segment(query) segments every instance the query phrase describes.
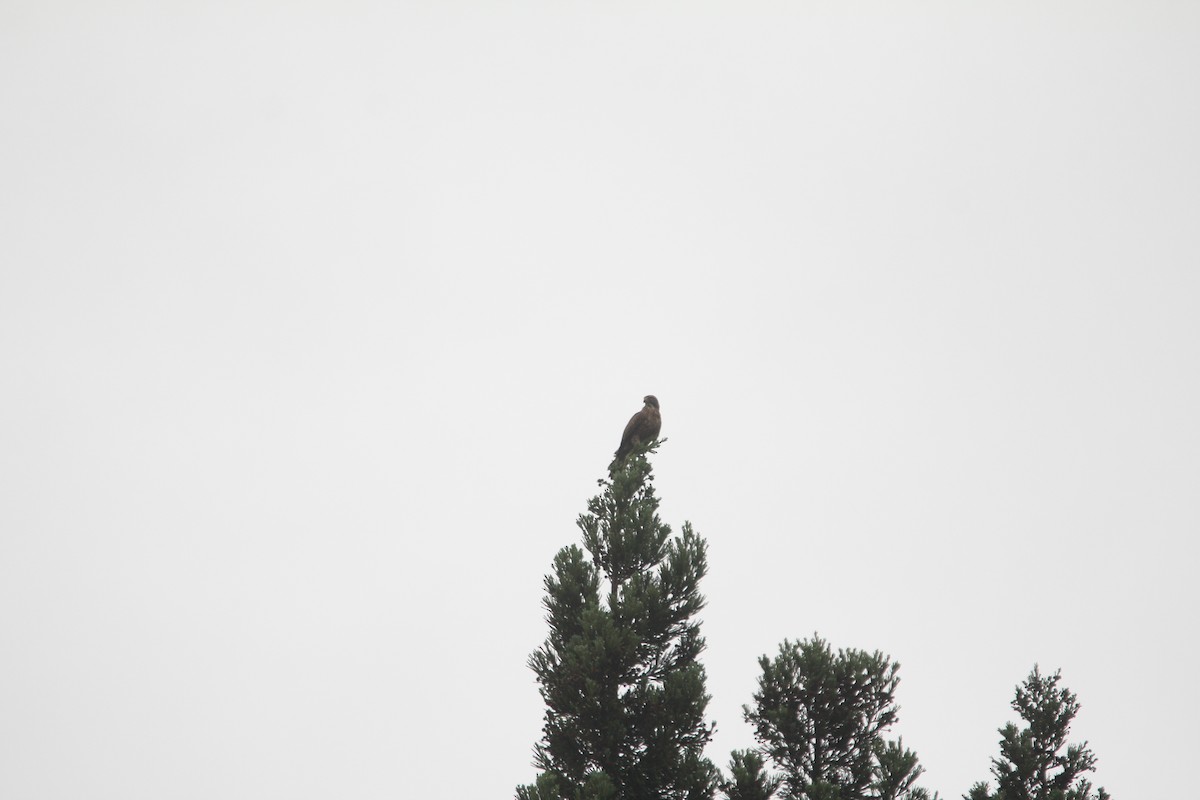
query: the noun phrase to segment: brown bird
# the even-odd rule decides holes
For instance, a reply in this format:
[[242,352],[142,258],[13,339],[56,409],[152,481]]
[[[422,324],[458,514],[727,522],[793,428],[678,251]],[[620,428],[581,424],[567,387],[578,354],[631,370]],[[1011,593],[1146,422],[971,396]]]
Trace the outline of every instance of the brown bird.
[[624,430],[619,448],[615,453],[616,461],[620,462],[635,448],[645,444],[657,438],[661,429],[661,417],[658,400],[655,396],[649,395],[644,398],[645,406],[638,412],[632,416]]

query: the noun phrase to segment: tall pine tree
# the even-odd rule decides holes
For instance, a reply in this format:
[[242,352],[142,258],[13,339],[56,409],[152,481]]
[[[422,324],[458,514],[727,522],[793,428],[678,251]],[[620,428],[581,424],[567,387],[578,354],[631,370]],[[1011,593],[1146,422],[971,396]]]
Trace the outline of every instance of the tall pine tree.
[[656,451],[656,443],[635,451],[614,469],[578,520],[584,547],[566,546],[555,557],[544,600],[550,632],[544,644],[528,659],[547,707],[542,739],[535,747],[534,765],[541,771],[536,783],[516,789],[519,800],[603,800],[627,797],[651,800],[711,800],[720,774],[702,752],[714,729],[704,718],[708,700],[705,671],[697,659],[705,646],[695,617],[705,604],[698,586],[707,569],[705,541],[685,522],[678,537],[660,520],[648,455]]

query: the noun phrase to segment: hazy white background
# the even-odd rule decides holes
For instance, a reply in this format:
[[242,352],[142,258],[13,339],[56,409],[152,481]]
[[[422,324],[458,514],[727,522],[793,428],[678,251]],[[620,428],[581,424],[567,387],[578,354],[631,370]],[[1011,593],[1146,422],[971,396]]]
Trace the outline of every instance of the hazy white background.
[[705,623],[715,762],[753,741],[739,711],[754,691],[758,656],[817,630],[836,647],[880,648],[902,664],[900,733],[928,769],[922,784],[954,799],[987,773],[1014,688],[1036,662],[1063,675],[1083,704],[1072,734],[1099,754],[1098,780],[1120,800],[1176,797],[1195,754],[1200,447],[1200,10],[1192,3],[82,3],[4,1],[0,11],[0,790],[4,798],[505,798],[526,781],[544,710],[525,658],[545,638],[540,585],[644,393],[661,398],[667,444],[655,462],[666,522],[692,521],[711,544]]

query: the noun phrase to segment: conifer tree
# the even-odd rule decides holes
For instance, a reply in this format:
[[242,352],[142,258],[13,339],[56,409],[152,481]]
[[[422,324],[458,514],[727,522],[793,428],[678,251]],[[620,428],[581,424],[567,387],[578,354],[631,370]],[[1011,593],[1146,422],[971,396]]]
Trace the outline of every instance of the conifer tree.
[[999,785],[993,794],[985,782],[976,783],[964,799],[969,800],[1109,800],[1110,796],[1103,788],[1092,794],[1092,783],[1083,774],[1095,770],[1096,757],[1085,743],[1067,745],[1066,741],[1071,724],[1079,708],[1076,696],[1065,687],[1058,687],[1062,671],[1044,677],[1036,665],[1023,684],[1017,686],[1012,707],[1026,723],[1024,729],[1011,722],[1000,729],[1000,758],[992,759],[992,773]]
[[772,800],[781,782],[780,777],[768,775],[762,755],[754,750],[736,750],[731,753],[730,766],[730,778],[723,783],[722,790],[727,800]]
[[777,658],[760,657],[761,673],[753,707],[744,707],[745,719],[752,724],[762,752],[770,757],[782,773],[783,797],[798,800],[929,800],[926,790],[912,786],[922,772],[915,754],[899,742],[885,739],[883,733],[897,720],[898,708],[894,701],[898,666],[880,652],[869,653],[853,649],[832,651],[828,643],[814,635],[813,639],[795,643],[784,640]]
[[550,631],[546,641],[529,659],[546,706],[542,740],[535,746],[534,765],[541,771],[536,783],[517,788],[518,800],[599,800],[635,798],[650,800],[712,800],[720,774],[702,752],[714,729],[704,718],[708,700],[705,672],[698,659],[705,645],[696,616],[705,604],[698,586],[707,569],[705,541],[685,522],[677,538],[660,519],[648,454],[656,451],[658,442],[636,450],[614,468],[577,522],[584,546],[565,546],[554,558],[552,573],[546,576],[544,604]]

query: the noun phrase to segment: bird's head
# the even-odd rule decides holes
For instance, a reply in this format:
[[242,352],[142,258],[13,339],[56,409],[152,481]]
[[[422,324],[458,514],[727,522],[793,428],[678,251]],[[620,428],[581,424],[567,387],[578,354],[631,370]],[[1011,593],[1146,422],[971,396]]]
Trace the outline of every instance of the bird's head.
[[655,396],[651,395],[644,396],[644,402],[645,404],[659,410],[659,402]]

